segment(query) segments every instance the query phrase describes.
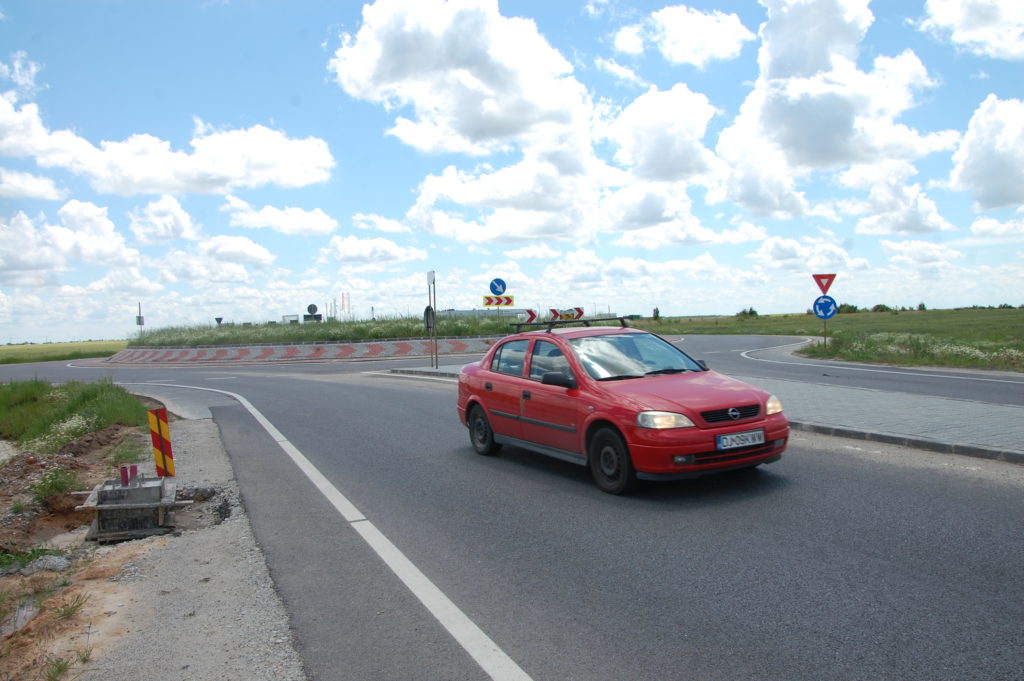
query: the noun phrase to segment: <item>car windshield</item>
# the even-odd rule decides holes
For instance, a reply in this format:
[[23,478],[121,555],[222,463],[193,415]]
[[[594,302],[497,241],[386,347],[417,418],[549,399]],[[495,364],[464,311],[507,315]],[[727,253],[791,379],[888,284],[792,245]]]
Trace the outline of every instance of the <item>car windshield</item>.
[[569,342],[586,372],[596,380],[612,380],[638,378],[644,376],[704,370],[699,364],[679,349],[657,336],[645,333],[640,333],[592,336],[570,339]]

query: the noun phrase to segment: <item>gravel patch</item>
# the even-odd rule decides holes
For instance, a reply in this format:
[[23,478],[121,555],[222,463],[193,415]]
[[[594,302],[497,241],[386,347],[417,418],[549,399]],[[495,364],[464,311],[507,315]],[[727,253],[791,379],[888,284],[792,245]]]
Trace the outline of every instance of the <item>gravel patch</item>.
[[294,646],[287,613],[276,592],[261,551],[251,531],[216,424],[210,419],[173,421],[170,426],[179,491],[219,496],[210,526],[184,531],[180,535],[156,537],[128,543],[148,544],[140,556],[124,566],[111,580],[119,582],[114,602],[107,614],[116,624],[116,634],[97,644],[92,660],[83,667],[81,678],[111,681],[209,681],[306,681],[301,660]]

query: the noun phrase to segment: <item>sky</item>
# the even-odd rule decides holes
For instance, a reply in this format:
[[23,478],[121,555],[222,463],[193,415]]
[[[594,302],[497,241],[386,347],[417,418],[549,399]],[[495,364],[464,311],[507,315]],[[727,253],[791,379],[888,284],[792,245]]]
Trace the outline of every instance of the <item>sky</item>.
[[587,314],[731,315],[751,307],[761,314],[806,312],[820,293],[811,274],[836,274],[829,293],[840,305],[943,308],[1024,303],[1024,2],[1007,0],[739,0],[677,4],[636,0],[336,0],[0,0],[0,343],[132,338],[141,328],[277,321],[313,306],[341,319],[421,315],[428,302],[428,272],[435,272],[437,308],[481,309],[494,279],[503,279],[517,309],[583,308]]

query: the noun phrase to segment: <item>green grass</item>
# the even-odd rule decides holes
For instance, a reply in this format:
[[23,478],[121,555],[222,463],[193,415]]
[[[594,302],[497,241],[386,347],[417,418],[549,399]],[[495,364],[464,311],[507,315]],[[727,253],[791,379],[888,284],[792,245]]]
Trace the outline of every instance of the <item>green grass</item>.
[[60,469],[54,469],[43,475],[39,481],[29,486],[35,502],[44,504],[52,497],[69,493],[76,490],[79,485],[78,476],[72,472]]
[[125,348],[128,343],[125,339],[112,341],[90,341],[63,343],[25,344],[0,346],[0,364],[53,361],[103,357],[107,357]]
[[107,457],[107,461],[114,467],[141,462],[147,459],[150,452],[145,445],[134,439],[128,438],[116,445]]
[[62,551],[56,549],[39,547],[35,547],[27,551],[16,553],[0,552],[0,569],[6,569],[16,565],[23,567],[27,565],[37,558],[46,555],[63,555]]
[[16,441],[20,449],[48,453],[58,452],[62,447],[87,433],[99,430],[111,425],[144,426],[148,423],[147,410],[137,398],[108,380],[93,383],[71,382],[56,386],[39,380],[0,384],[0,438]]
[[940,366],[1024,371],[1024,309],[971,308],[956,310],[940,310],[841,313],[826,323],[812,315],[781,315],[677,318],[657,320],[638,320],[633,325],[664,334],[738,334],[816,336],[828,336],[827,346],[821,342],[811,345],[802,352],[808,356],[908,366]]
[[[190,347],[206,345],[348,341],[359,341],[423,337],[427,335],[422,317],[389,317],[371,321],[327,321],[320,323],[286,324],[266,323],[267,324],[170,327],[145,331],[130,342],[130,346],[157,346]],[[447,317],[442,314],[437,317],[437,336],[483,336],[508,333],[510,323],[517,320],[510,316],[471,316]]]

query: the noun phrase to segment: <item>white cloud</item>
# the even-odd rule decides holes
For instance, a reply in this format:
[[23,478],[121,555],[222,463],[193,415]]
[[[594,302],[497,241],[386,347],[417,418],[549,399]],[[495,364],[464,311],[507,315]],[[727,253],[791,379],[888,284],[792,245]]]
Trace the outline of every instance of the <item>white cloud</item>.
[[427,253],[421,249],[402,247],[392,241],[383,238],[361,239],[350,235],[343,238],[338,236],[332,237],[327,247],[321,250],[321,260],[330,259],[345,262],[401,262],[427,259]]
[[623,27],[616,32],[613,42],[615,49],[620,52],[631,55],[638,55],[643,53],[644,47],[644,27],[641,23]]
[[991,236],[995,237],[1014,236],[1024,236],[1024,219],[1015,219],[1004,222],[991,218],[980,218],[975,220],[970,229],[973,234],[980,236]]
[[953,155],[954,166],[950,178],[950,184],[953,188],[972,192],[976,204],[981,210],[1024,203],[1024,102],[1017,99],[1003,100],[991,93],[974,112],[960,146]]
[[120,142],[101,141],[99,148],[69,130],[51,131],[43,124],[36,104],[28,103],[19,108],[7,98],[0,97],[0,154],[32,158],[42,167],[59,167],[86,176],[96,191],[125,195],[144,193],[222,193],[238,187],[255,187],[270,184],[291,188],[325,181],[334,162],[324,141],[316,138],[293,140],[280,132],[258,125],[242,130],[215,131],[200,121],[196,121],[191,154],[173,150],[169,143],[147,134],[135,134]]
[[38,226],[22,212],[18,212],[12,219],[0,221],[0,283],[15,286],[36,287],[54,283],[56,279],[56,273],[65,266],[65,253],[55,246],[49,233],[44,226]]
[[268,265],[275,260],[275,256],[262,246],[245,237],[219,235],[198,244],[198,251],[203,255],[221,261],[244,264],[251,264],[263,266]]
[[918,241],[910,241],[896,242],[885,240],[881,242],[884,251],[890,254],[892,262],[913,265],[933,267],[950,263],[954,259],[963,257],[962,253],[942,244]]
[[256,228],[270,228],[283,234],[300,235],[325,235],[337,229],[338,222],[319,208],[309,211],[295,207],[287,207],[283,209],[267,205],[256,211],[245,201],[229,195],[225,198],[227,203],[220,210],[230,212],[229,225]]
[[112,266],[135,266],[139,260],[139,252],[127,247],[124,238],[116,229],[115,224],[107,217],[108,209],[91,203],[77,200],[70,200],[58,210],[62,226],[47,226],[46,230],[55,247],[63,253],[85,263]]
[[412,231],[410,227],[399,221],[383,217],[378,215],[358,213],[352,216],[353,223],[358,229],[369,230],[374,230],[386,233],[408,233]]
[[198,240],[201,236],[199,225],[195,224],[190,215],[173,196],[165,195],[149,203],[142,210],[135,210],[130,213],[130,228],[140,242],[146,244],[169,242],[176,239]]
[[27,173],[0,168],[0,198],[32,198],[48,200],[58,200],[64,197],[65,192],[59,189],[52,179]]
[[655,11],[641,23],[624,26],[616,32],[613,42],[616,51],[635,56],[641,54],[647,44],[652,44],[667,62],[674,64],[687,64],[702,68],[712,61],[733,59],[738,57],[745,43],[755,39],[754,34],[746,28],[735,14],[726,14],[717,10],[705,12],[683,5],[673,5]]
[[41,69],[40,65],[28,59],[26,51],[17,51],[11,55],[11,64],[0,62],[0,79],[10,81],[14,84],[15,90],[7,96],[20,99],[31,98],[40,89],[36,82],[36,77]]
[[907,180],[918,172],[913,165],[904,161],[891,160],[873,165],[856,166],[840,174],[838,180],[844,186],[859,189],[866,189],[870,192],[866,201],[846,203],[843,207],[845,212],[855,215],[865,215],[857,223],[855,232],[865,234],[923,233],[955,229],[953,225],[943,218],[933,201],[926,196],[919,184],[907,184]]
[[[196,289],[228,283],[246,283],[250,280],[248,271],[244,265],[222,257],[222,253],[218,252],[217,243],[209,244],[205,250],[211,254],[193,253],[178,250],[170,251],[157,263],[160,273],[168,284],[184,282]],[[233,257],[231,244],[224,244],[226,255]],[[234,248],[244,257],[244,246]]]
[[633,70],[618,63],[614,60],[605,59],[600,57],[595,59],[595,66],[600,70],[608,73],[619,80],[637,86],[647,86],[646,81],[642,78]]
[[101,278],[81,287],[77,286],[61,286],[62,295],[77,297],[92,295],[113,294],[145,297],[159,294],[163,290],[164,286],[144,275],[138,267],[112,268]]
[[975,54],[997,59],[1024,60],[1024,5],[1018,0],[928,0],[925,6],[926,18],[918,24],[922,30],[928,31],[943,39],[948,39],[955,45]]
[[356,35],[347,34],[329,65],[339,84],[350,96],[382,104],[390,109],[413,108],[413,118],[399,117],[390,132],[410,146],[426,151],[451,151],[483,155],[541,132],[544,128],[568,126],[585,115],[586,91],[571,76],[572,66],[542,37],[533,20],[500,16],[497,0],[381,0],[363,7],[363,24]]
[[860,44],[874,20],[874,16],[868,8],[869,0],[758,0],[768,11],[768,21],[761,26],[760,33],[762,41],[758,59],[762,78],[808,78],[833,70],[836,57],[852,63],[856,61]]
[[679,83],[666,92],[653,88],[632,102],[610,126],[612,136],[619,145],[616,160],[633,168],[634,173],[642,179],[672,181],[687,179],[710,171],[716,164],[717,158],[702,143],[709,122],[716,111],[705,95],[691,91],[685,84]]
[[769,268],[796,271],[862,270],[871,267],[866,259],[851,257],[844,248],[828,239],[819,237],[805,237],[801,239],[773,236],[765,240],[759,248],[748,256]]
[[675,64],[691,64],[701,68],[714,60],[727,60],[739,57],[743,44],[756,38],[740,21],[736,14],[726,14],[717,10],[704,12],[682,5],[666,7],[653,13],[650,19],[652,37],[660,52],[668,62]]
[[505,256],[513,260],[536,259],[552,259],[560,256],[561,252],[544,243],[530,245],[517,249],[505,252]]
[[758,215],[795,216],[811,210],[796,183],[814,171],[839,169],[852,164],[872,164],[890,158],[912,160],[933,152],[953,149],[960,136],[953,130],[923,133],[897,121],[900,116],[917,103],[919,94],[935,86],[922,61],[909,49],[894,57],[880,55],[873,60],[871,72],[856,68],[860,43],[874,19],[865,0],[761,0],[768,10],[768,21],[761,27],[762,45],[758,56],[762,71],[733,124],[720,134],[716,152],[733,166],[733,173],[709,193],[709,201],[733,200]]

